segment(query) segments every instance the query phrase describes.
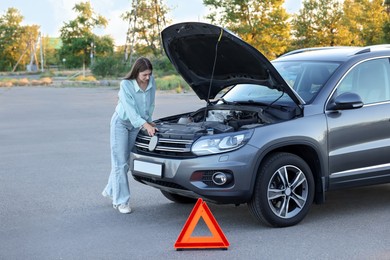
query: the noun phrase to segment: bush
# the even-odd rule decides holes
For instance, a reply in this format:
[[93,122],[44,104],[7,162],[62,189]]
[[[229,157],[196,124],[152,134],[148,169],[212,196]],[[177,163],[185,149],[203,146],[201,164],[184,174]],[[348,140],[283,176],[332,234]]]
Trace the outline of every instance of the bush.
[[188,85],[180,76],[176,75],[167,75],[169,76],[160,77],[156,77],[156,81],[157,89],[160,90],[176,90],[176,92],[182,92],[183,90],[187,90],[191,88]]
[[46,86],[51,84],[52,83],[52,79],[47,77],[43,78],[42,78],[38,80],[31,80],[30,84],[33,86],[40,86],[44,85]]
[[0,81],[0,87],[12,87],[13,85],[14,84],[10,81]]
[[37,86],[41,85],[41,82],[38,80],[33,80],[30,82],[32,86]]
[[168,75],[177,74],[177,73],[173,66],[167,57],[168,56],[161,56],[157,58],[152,58],[151,60],[154,69],[153,74],[159,77],[167,76]]
[[34,86],[49,85],[53,83],[52,79],[48,77],[45,77],[38,80],[34,79],[23,78],[19,79],[13,78],[4,78],[0,80],[0,87],[4,87],[21,86],[27,86],[31,85]]
[[129,69],[128,68],[124,62],[120,59],[113,57],[103,57],[95,61],[91,68],[92,73],[96,76],[105,78],[106,77],[123,77],[124,73],[125,75]]
[[96,81],[96,78],[93,76],[86,76],[80,75],[75,78],[73,79],[76,81],[87,81],[91,82]]
[[16,81],[15,82],[14,84],[18,86],[25,86],[29,85],[29,80],[27,78],[24,78],[20,79]]
[[43,86],[44,85],[49,85],[53,83],[51,82],[53,82],[51,78],[47,77],[43,77],[45,78],[41,78],[41,80],[40,80]]

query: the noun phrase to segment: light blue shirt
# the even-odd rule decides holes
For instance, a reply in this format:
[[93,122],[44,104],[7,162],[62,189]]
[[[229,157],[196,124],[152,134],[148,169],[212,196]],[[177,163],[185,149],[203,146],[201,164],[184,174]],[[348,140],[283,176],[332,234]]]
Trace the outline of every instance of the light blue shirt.
[[145,91],[142,90],[135,79],[131,80],[122,80],[120,84],[120,89],[118,95],[119,99],[115,110],[119,116],[123,120],[129,120],[134,127],[137,128],[141,127],[145,122],[152,122],[152,114],[154,110],[155,106],[155,98],[156,86],[155,81],[153,76],[151,76],[147,87]]

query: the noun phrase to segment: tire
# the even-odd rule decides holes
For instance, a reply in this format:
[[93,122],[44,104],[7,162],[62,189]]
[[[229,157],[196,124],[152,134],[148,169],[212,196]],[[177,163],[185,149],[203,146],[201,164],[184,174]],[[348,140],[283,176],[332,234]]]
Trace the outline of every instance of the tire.
[[251,213],[257,220],[274,227],[283,227],[292,226],[302,221],[307,214],[314,198],[314,179],[310,168],[304,160],[298,156],[288,153],[275,153],[268,157],[260,167],[254,189],[253,195],[251,201],[247,204]]
[[163,195],[168,199],[176,203],[187,204],[194,203],[198,200],[193,198],[183,196],[176,194],[161,190],[160,190]]

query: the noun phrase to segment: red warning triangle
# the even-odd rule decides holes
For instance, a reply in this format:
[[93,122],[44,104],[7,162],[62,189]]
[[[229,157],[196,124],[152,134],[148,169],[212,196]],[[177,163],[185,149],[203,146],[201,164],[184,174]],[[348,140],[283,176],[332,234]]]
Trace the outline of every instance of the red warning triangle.
[[[228,249],[229,243],[217,222],[211,212],[206,203],[202,199],[198,199],[198,200],[189,216],[174,246],[175,249],[192,249],[211,248],[215,248]],[[193,232],[201,217],[202,217],[208,228],[212,236],[205,236],[193,237],[191,236]]]

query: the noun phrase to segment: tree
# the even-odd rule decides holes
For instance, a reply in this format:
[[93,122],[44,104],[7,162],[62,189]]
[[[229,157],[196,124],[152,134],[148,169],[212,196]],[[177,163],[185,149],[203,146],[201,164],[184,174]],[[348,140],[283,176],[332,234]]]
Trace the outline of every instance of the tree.
[[388,20],[384,23],[383,30],[384,35],[383,38],[383,42],[386,43],[390,43],[390,20]]
[[66,60],[66,66],[75,68],[87,65],[91,63],[91,59],[96,55],[106,55],[113,52],[113,40],[108,36],[99,37],[93,33],[93,29],[99,27],[104,27],[107,25],[107,21],[102,15],[95,14],[89,2],[82,2],[75,5],[73,10],[79,14],[75,19],[68,22],[60,29],[62,43],[63,45],[60,52],[61,58]]
[[294,18],[292,23],[295,37],[294,44],[294,48],[298,48],[319,46],[352,45],[359,46],[377,44],[385,42],[386,33],[384,33],[386,17],[382,3],[382,0],[346,0],[342,3],[337,0],[307,0],[303,2],[303,7]]
[[293,34],[295,38],[293,47],[298,48],[320,46],[334,46],[344,42],[348,42],[351,40],[345,36],[347,30],[341,24],[343,16],[342,7],[341,3],[337,0],[307,0],[303,2],[303,7],[293,19]]
[[[36,71],[38,68],[39,63],[38,59],[37,54],[39,39],[39,26],[37,25],[32,25],[30,26],[24,26],[22,27],[22,31],[21,40],[19,44],[19,47],[24,48],[24,51],[18,61],[15,65],[13,69],[14,70],[15,70],[17,65],[19,64],[22,59],[27,60],[28,65],[31,66],[36,66]],[[34,69],[30,66],[30,71]],[[24,58],[24,54],[30,54],[25,56]]]
[[383,0],[344,0],[344,9],[343,25],[348,28],[348,30],[353,37],[353,41],[351,43],[355,45],[367,45],[378,44],[382,43],[386,41],[385,26],[387,19],[387,15],[384,8],[383,4]]
[[17,42],[20,37],[21,33],[21,27],[20,23],[22,22],[23,18],[17,9],[13,8],[9,8],[6,12],[0,19],[0,57],[2,57],[0,60],[0,70],[11,70],[16,62],[18,57],[18,51],[16,47],[17,46]]
[[221,26],[226,27],[237,34],[246,41],[259,50],[270,59],[272,59],[285,52],[290,42],[290,26],[288,21],[289,16],[283,6],[284,0],[273,0],[269,1],[265,0],[203,0],[204,4],[211,8],[211,12],[207,17],[211,22],[220,24]]
[[37,40],[39,31],[39,26],[35,25],[27,26],[22,26],[23,17],[17,9],[10,7],[3,16],[0,17],[0,70],[14,70],[20,67],[24,67],[30,60],[31,53],[35,50],[35,44]]
[[384,35],[383,38],[383,42],[388,43],[390,43],[390,0],[385,0],[383,1],[384,11],[387,15],[386,19],[383,26],[383,31]]
[[[125,52],[131,54],[136,53],[140,56],[159,56],[163,54],[162,46],[160,36],[160,31],[170,22],[167,16],[169,10],[167,6],[162,3],[162,0],[133,0],[132,9],[126,12],[122,15],[122,19],[129,22],[129,28],[126,46],[125,47]],[[126,60],[128,57],[125,57]]]
[[41,36],[42,45],[39,47],[42,47],[42,51],[44,58],[44,67],[56,66],[56,65],[60,64],[59,51],[58,52],[59,48],[61,42],[59,38],[54,38],[47,36]]

